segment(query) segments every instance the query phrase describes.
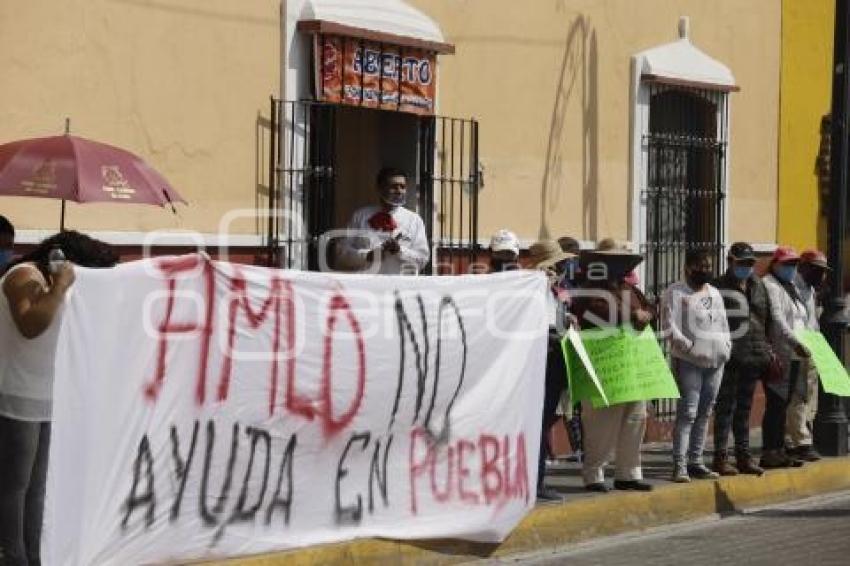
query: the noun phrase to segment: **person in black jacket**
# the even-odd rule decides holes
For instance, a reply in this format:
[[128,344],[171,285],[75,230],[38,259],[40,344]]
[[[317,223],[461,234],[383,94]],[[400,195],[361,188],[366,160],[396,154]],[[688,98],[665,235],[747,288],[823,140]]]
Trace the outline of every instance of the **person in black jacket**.
[[[729,250],[727,271],[712,283],[723,294],[731,336],[733,340],[731,359],[726,365],[715,407],[714,434],[715,449],[712,469],[722,475],[736,475],[740,473],[756,475],[762,475],[765,471],[755,463],[749,451],[749,420],[753,397],[756,385],[767,369],[771,360],[771,348],[767,339],[767,330],[771,322],[769,298],[764,284],[754,272],[756,258],[752,246],[744,242],[736,242]],[[735,447],[735,467],[728,461],[727,444],[730,428],[733,432]]]

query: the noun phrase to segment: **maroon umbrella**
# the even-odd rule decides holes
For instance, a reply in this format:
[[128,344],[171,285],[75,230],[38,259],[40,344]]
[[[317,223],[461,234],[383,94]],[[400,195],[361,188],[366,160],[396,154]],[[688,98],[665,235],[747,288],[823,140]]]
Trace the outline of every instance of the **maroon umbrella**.
[[22,140],[0,145],[0,195],[62,199],[62,224],[64,229],[64,201],[72,201],[80,203],[101,202],[134,203],[173,207],[174,202],[186,202],[159,173],[145,163],[142,159],[122,149],[67,134],[59,136]]

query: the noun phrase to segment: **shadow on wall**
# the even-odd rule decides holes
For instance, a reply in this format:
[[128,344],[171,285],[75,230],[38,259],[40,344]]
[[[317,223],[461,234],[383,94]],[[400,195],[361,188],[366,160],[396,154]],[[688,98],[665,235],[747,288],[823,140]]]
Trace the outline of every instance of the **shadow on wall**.
[[559,208],[563,200],[577,193],[571,183],[576,179],[573,171],[565,171],[565,145],[574,139],[572,131],[566,131],[567,111],[570,103],[575,97],[579,97],[581,112],[580,134],[582,151],[581,186],[583,207],[582,214],[582,233],[574,235],[595,240],[599,239],[598,225],[598,57],[596,33],[584,16],[580,16],[571,24],[566,37],[551,119],[541,194],[540,238],[557,238],[563,234],[551,234],[549,222],[554,210]]
[[254,207],[256,212],[254,226],[256,233],[261,234],[267,229],[265,214],[259,213],[268,209],[271,182],[269,168],[269,150],[272,136],[270,119],[264,116],[258,111],[255,123],[255,190]]

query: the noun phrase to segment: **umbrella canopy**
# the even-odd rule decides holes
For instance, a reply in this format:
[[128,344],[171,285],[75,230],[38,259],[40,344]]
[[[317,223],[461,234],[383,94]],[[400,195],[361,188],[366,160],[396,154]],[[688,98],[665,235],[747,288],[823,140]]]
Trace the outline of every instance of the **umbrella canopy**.
[[106,202],[152,204],[161,206],[178,202],[187,203],[159,173],[145,163],[142,159],[123,149],[67,134],[59,136],[22,140],[0,145],[0,196],[22,196],[58,199],[81,203]]

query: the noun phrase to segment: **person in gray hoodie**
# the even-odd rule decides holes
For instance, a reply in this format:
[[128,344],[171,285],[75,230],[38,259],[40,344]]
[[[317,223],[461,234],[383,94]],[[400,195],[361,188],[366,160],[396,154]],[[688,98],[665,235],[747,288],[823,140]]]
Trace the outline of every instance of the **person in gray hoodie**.
[[685,279],[666,288],[661,298],[662,330],[669,344],[673,369],[681,395],[678,405],[673,440],[673,454],[674,466],[672,480],[681,483],[689,482],[691,477],[698,479],[713,479],[719,476],[704,465],[703,454],[709,418],[721,384],[724,366],[731,356],[731,338],[723,299],[718,290],[708,283],[712,278],[712,261],[706,250],[688,250],[685,260]]

